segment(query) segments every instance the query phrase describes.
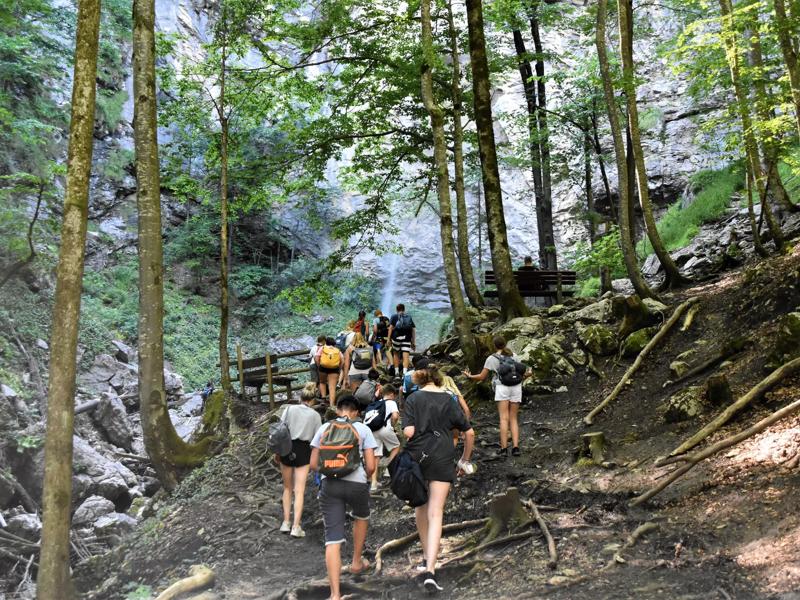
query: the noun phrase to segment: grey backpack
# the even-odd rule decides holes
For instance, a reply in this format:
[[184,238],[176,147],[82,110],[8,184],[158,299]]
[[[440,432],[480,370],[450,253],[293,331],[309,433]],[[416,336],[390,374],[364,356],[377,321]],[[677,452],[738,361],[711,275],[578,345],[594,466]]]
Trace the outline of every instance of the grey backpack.
[[363,409],[372,403],[375,399],[378,382],[373,380],[364,380],[359,386],[353,395],[358,402],[361,409]]
[[280,421],[273,423],[269,426],[267,444],[268,449],[281,457],[286,457],[292,454],[292,440],[290,431],[288,426],[284,421]]

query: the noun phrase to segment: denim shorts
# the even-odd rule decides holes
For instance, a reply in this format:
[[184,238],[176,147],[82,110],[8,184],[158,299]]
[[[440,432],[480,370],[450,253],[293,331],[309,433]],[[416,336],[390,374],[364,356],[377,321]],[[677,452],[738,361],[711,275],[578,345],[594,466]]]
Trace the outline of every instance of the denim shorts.
[[360,520],[368,520],[370,515],[370,505],[369,484],[335,479],[328,477],[322,480],[319,496],[319,502],[323,520],[325,544],[339,544],[345,542],[345,527],[347,507],[349,507],[354,518]]

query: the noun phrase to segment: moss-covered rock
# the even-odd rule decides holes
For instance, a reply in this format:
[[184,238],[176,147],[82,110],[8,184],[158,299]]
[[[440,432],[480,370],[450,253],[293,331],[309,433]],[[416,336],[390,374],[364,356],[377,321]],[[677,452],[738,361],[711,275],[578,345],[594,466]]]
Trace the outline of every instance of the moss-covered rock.
[[689,369],[689,365],[685,362],[680,360],[676,360],[671,362],[669,367],[673,379],[678,379],[684,375]]
[[609,327],[601,324],[595,324],[584,326],[577,324],[576,327],[579,340],[590,353],[601,356],[607,356],[615,353],[617,349],[618,343],[616,332]]
[[764,369],[773,370],[790,361],[800,356],[800,311],[786,314],[779,322],[779,329],[772,343],[774,348],[769,355]]
[[622,355],[625,357],[632,357],[637,356],[654,336],[658,330],[658,327],[654,326],[636,331],[630,334],[624,341],[622,345]]
[[704,390],[703,386],[692,386],[676,393],[667,400],[664,413],[664,420],[668,423],[674,423],[692,419],[700,415],[705,411],[706,405]]
[[571,374],[567,371],[573,367],[564,359],[565,349],[565,339],[562,335],[556,334],[541,338],[528,338],[518,337],[508,347],[517,354],[522,362],[531,366],[536,381],[549,380],[559,378],[560,375]]
[[538,316],[531,316],[529,317],[522,317],[513,319],[495,329],[493,333],[504,336],[507,340],[511,340],[521,336],[530,338],[543,336],[544,332],[544,325],[542,319]]
[[576,321],[587,323],[598,323],[607,322],[613,315],[611,299],[605,299],[598,302],[593,303],[569,315]]

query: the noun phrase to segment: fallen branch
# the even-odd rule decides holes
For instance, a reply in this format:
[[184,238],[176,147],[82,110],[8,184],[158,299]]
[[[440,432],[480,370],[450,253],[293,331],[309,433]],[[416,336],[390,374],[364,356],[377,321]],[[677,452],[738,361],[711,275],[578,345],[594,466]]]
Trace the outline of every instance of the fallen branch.
[[[377,551],[375,555],[375,574],[379,574],[382,569],[382,562],[384,554],[396,550],[416,541],[418,538],[418,531],[405,536],[391,540],[383,544]],[[477,526],[484,525],[490,520],[487,517],[482,519],[470,520],[451,524],[447,524],[442,527],[442,534],[450,533]]]
[[754,425],[735,435],[724,439],[703,450],[686,457],[686,463],[672,472],[668,478],[633,500],[630,506],[635,506],[645,502],[660,492],[695,466],[699,462],[762,431],[775,422],[799,410],[800,406],[800,400],[797,400],[758,422]]
[[546,522],[541,515],[535,503],[531,503],[532,510],[536,521],[547,542],[549,556],[548,565],[549,569],[555,569],[558,561],[558,557],[555,542],[550,532]]
[[195,565],[189,568],[190,576],[182,579],[172,584],[163,592],[156,597],[156,600],[173,600],[186,593],[202,589],[213,585],[215,578],[214,572],[206,566],[200,565]]
[[442,562],[439,567],[440,568],[458,561],[460,561],[484,550],[495,546],[526,539],[532,536],[533,532],[530,530],[525,532],[513,534],[503,537],[494,539],[482,544]]
[[[667,458],[685,453],[716,431],[730,420],[739,411],[762,396],[785,378],[800,371],[800,358],[796,358],[777,369],[756,385],[746,394],[732,404],[693,436],[687,440],[669,454]],[[655,462],[657,466],[661,466],[666,458]]]
[[725,345],[717,355],[705,361],[699,365],[691,369],[681,376],[669,383],[676,384],[688,380],[721,363],[728,358],[742,351],[746,346],[749,340],[743,339],[738,339]]
[[39,510],[39,507],[24,487],[18,482],[14,476],[0,469],[0,478],[4,479],[13,489],[25,511],[32,514],[38,514]]
[[658,524],[651,522],[646,522],[635,529],[633,533],[628,537],[625,543],[620,549],[601,570],[602,573],[612,568],[617,564],[626,562],[622,556],[622,552],[631,548],[635,545],[640,538],[658,528]]
[[616,398],[633,375],[639,368],[650,351],[657,346],[660,341],[664,338],[686,310],[699,301],[699,298],[691,298],[676,308],[669,320],[664,323],[657,333],[642,350],[619,382],[608,396],[584,418],[585,425],[591,425],[595,417],[609,404]]
[[696,304],[691,307],[687,313],[680,331],[683,332],[687,331],[691,326],[696,315],[699,310],[700,306]]

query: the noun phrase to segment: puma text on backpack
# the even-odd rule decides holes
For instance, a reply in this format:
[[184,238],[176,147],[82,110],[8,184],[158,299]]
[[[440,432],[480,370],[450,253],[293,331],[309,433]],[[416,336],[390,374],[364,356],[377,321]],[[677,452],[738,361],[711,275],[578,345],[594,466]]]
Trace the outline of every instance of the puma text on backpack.
[[377,382],[372,380],[364,380],[353,394],[359,404],[360,408],[368,407],[375,399],[377,386]]
[[343,477],[353,472],[361,465],[360,447],[360,436],[351,421],[337,419],[331,421],[321,436],[319,446],[319,472],[327,477],[336,478]]
[[352,361],[355,368],[359,370],[364,370],[372,367],[372,350],[368,347],[359,347],[352,350]]
[[319,365],[324,368],[329,369],[338,369],[341,361],[341,354],[338,348],[326,345],[321,349],[320,356]]
[[283,421],[279,421],[270,425],[268,431],[267,445],[269,450],[282,457],[288,456],[292,454],[292,439],[288,425]]
[[428,490],[419,465],[407,450],[403,450],[391,461],[388,467],[391,479],[390,486],[393,492],[399,499],[403,500],[413,507],[423,506],[428,500]]
[[413,320],[411,316],[404,312],[398,314],[395,329],[405,333],[410,331],[413,327]]
[[498,377],[501,384],[507,386],[514,386],[522,384],[526,370],[526,366],[520,362],[516,361],[513,357],[504,355],[498,355],[499,362],[498,371]]
[[377,431],[383,428],[386,424],[386,402],[382,399],[378,399],[373,401],[366,407],[364,415],[363,422],[373,431]]
[[386,316],[381,316],[377,325],[377,337],[382,339],[388,337],[388,332],[390,321]]
[[347,345],[347,340],[349,332],[343,331],[336,335],[335,342],[335,346],[342,352],[346,351]]

